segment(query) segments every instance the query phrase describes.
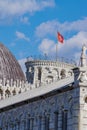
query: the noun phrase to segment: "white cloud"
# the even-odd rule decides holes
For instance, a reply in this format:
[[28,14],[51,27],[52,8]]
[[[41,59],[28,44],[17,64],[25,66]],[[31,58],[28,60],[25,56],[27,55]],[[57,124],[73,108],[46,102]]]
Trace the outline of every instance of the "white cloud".
[[29,42],[30,41],[29,37],[27,37],[24,33],[17,31],[16,32],[16,36],[18,39],[22,39],[28,41]]
[[57,31],[61,31],[61,33],[69,32],[74,31],[78,32],[81,31],[87,31],[87,17],[85,18],[84,19],[71,22],[67,22],[61,23],[60,22],[56,20],[44,22],[42,23],[37,27],[36,26],[36,31],[35,32],[36,36],[40,38],[45,37],[50,34],[51,35],[55,35],[56,36]]
[[51,35],[55,34],[56,31],[57,33],[57,27],[59,23],[57,21],[53,20],[54,21],[49,21],[42,23],[37,27],[36,28],[36,33],[35,31],[36,35],[36,36],[40,37],[44,37],[48,34],[52,34]]
[[55,50],[55,42],[53,40],[47,39],[43,39],[41,44],[39,45],[39,49],[44,55],[45,53],[48,54],[53,53]]
[[19,63],[25,75],[26,69],[25,65],[26,59],[25,58],[23,59],[18,60]]
[[9,17],[19,16],[23,15],[27,13],[30,13],[38,11],[43,9],[47,7],[53,7],[55,4],[54,0],[0,0],[0,19],[3,19]]
[[[79,33],[73,36],[67,40],[65,40],[65,42],[62,46],[60,43],[59,45],[60,52],[63,52],[63,54],[67,54],[68,56],[68,54],[73,55],[76,55],[74,53],[77,53],[74,51],[79,50],[77,51],[81,50],[82,45],[85,44],[87,45],[86,41],[87,43],[87,39],[86,35],[87,37],[87,32],[79,32]],[[72,53],[73,51],[73,54]]]
[[[58,46],[58,56],[63,57],[61,56],[66,57],[72,58],[71,57],[75,60],[78,60],[79,62],[79,58],[81,57],[79,57],[81,53],[81,49],[83,44],[86,44],[87,47],[87,32],[79,32],[78,34],[73,36],[67,40],[65,40],[64,44],[59,43]],[[55,56],[56,52],[56,43],[52,40],[47,39],[43,39],[39,47],[39,50],[43,52],[42,53],[46,52],[47,54],[52,55],[54,54]]]
[[25,24],[29,24],[29,18],[27,17],[22,17],[20,20],[21,22]]

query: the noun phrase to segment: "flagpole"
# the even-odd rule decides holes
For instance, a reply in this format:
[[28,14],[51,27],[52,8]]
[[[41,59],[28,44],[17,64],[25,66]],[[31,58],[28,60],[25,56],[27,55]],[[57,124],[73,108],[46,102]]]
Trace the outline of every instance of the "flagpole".
[[56,62],[58,59],[58,42],[56,45]]
[[56,62],[58,59],[58,30],[57,32],[57,38],[56,49]]
[[[62,35],[58,32],[57,33],[57,38],[60,43],[63,43],[64,39]],[[56,45],[56,62],[58,59],[58,42]]]

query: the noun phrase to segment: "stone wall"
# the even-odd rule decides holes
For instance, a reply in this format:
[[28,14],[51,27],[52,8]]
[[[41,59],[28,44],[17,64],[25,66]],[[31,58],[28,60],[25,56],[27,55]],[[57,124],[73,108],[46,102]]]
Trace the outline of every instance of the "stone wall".
[[79,97],[80,105],[80,130],[87,130],[87,86],[83,87],[85,86],[80,86],[80,99]]
[[74,89],[63,92],[64,91],[60,91],[60,93],[53,94],[50,96],[46,95],[41,97],[36,101],[31,102],[27,102],[27,104],[20,106],[15,106],[11,109],[0,113],[0,126],[2,129],[3,130],[80,130],[77,128],[79,128],[78,124],[79,120],[79,88],[74,88]]

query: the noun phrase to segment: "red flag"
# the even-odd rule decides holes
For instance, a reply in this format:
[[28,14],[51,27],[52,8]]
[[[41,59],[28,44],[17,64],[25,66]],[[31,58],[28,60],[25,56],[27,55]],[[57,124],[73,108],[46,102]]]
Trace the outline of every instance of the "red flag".
[[64,38],[58,31],[57,33],[57,37],[59,42],[62,43],[64,42]]

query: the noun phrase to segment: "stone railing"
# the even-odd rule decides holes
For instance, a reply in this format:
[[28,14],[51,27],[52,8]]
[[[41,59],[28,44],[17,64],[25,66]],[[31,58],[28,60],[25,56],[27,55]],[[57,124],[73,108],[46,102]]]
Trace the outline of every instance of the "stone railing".
[[61,61],[57,61],[45,60],[28,60],[28,58],[25,64],[26,65],[30,64],[28,65],[33,66],[51,66],[58,67],[67,68],[71,68],[77,66],[73,63],[70,63]]
[[41,61],[39,60],[44,61],[52,61],[57,62],[55,61],[63,62],[71,64],[76,64],[76,62],[72,59],[70,59],[62,57],[49,56],[45,54],[46,55],[33,56],[29,56],[27,57],[27,61],[34,61],[32,60],[37,61]]
[[[18,81],[20,80],[13,81],[12,79],[10,80],[0,80],[0,99],[4,99],[8,97],[10,97],[14,95],[16,95],[31,89],[31,85],[29,83],[22,81]],[[32,85],[32,87],[33,87],[33,86]]]
[[4,108],[11,105],[16,104],[20,102],[25,101],[30,99],[35,98],[48,93],[53,91],[53,92],[59,89],[59,90],[62,89],[62,91],[64,87],[64,90],[66,86],[67,88],[67,86],[71,88],[72,87],[70,86],[75,87],[71,85],[74,83],[74,76],[69,76],[71,77],[67,77],[63,79],[59,80],[54,83],[53,81],[53,83],[41,86],[40,86],[37,88],[32,88],[29,90],[16,95],[5,99],[0,101],[0,109]]
[[4,81],[0,80],[0,100],[7,98],[12,96],[17,95],[19,94],[27,91],[30,90],[41,87],[41,90],[43,86],[48,86],[52,84],[58,83],[58,81],[60,85],[60,82],[66,81],[67,78],[71,79],[68,77],[72,77],[74,75],[70,76],[69,76],[62,79],[58,79],[55,81],[48,83],[43,84],[41,83],[37,84],[33,85],[35,84],[30,84],[27,82],[17,80],[15,81],[10,82],[8,79],[6,82],[2,82]]

